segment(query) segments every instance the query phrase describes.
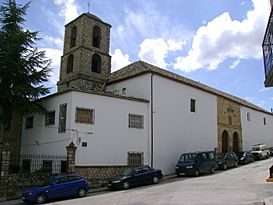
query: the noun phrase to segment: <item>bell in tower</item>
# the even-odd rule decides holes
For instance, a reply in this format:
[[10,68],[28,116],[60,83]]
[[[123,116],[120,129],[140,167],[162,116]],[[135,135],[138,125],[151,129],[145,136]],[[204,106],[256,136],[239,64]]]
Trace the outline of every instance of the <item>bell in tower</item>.
[[65,26],[64,48],[61,60],[60,79],[58,83],[58,93],[67,90],[76,90],[88,92],[89,91],[103,91],[105,82],[107,81],[111,73],[111,56],[109,55],[110,37],[110,31],[111,25],[107,24],[97,17],[89,13],[85,13],[80,16]]

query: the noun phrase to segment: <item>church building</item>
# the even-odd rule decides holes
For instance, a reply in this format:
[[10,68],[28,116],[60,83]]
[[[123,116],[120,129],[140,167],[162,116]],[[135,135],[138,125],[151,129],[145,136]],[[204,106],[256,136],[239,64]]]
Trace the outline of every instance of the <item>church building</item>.
[[111,73],[111,57],[109,53],[111,25],[89,13],[85,13],[80,16],[65,26],[65,35],[63,53],[61,60],[60,77],[58,84],[58,92],[38,100],[48,110],[45,115],[35,114],[25,117],[22,130],[22,138],[21,153],[26,154],[43,154],[66,155],[66,146],[73,142],[77,148],[75,164],[79,167],[100,167],[104,169],[123,166],[148,165],[162,169],[164,174],[174,173],[177,160],[181,154],[187,152],[213,150],[224,153],[230,150],[237,152],[250,149],[252,144],[265,143],[269,146],[273,145],[273,115],[265,110],[244,100],[147,63],[142,61],[138,61]]

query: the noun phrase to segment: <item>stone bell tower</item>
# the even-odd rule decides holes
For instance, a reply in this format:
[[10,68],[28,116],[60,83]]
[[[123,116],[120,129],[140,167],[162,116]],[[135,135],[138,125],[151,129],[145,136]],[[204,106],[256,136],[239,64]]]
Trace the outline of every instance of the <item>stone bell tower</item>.
[[77,18],[66,25],[65,27],[64,48],[61,60],[60,79],[58,83],[58,92],[72,89],[82,91],[103,91],[105,86],[104,85],[111,73],[111,56],[109,55],[110,37],[110,31],[111,25],[107,24],[97,17],[89,13],[84,13]]

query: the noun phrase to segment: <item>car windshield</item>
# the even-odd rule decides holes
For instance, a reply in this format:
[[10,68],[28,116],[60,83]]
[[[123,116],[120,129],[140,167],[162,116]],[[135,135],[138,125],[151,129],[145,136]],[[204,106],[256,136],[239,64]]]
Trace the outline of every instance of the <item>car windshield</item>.
[[126,169],[126,170],[122,172],[121,176],[129,176],[133,175],[134,171],[134,169],[132,168],[128,169]]
[[179,160],[180,163],[186,162],[190,162],[194,161],[194,160],[196,157],[196,153],[191,153],[187,154],[182,154]]

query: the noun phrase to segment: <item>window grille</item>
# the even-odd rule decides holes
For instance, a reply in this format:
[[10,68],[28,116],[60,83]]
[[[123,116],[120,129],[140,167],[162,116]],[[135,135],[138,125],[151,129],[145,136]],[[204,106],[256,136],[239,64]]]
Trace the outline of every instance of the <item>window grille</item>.
[[95,120],[95,110],[91,109],[80,108],[76,108],[76,113],[75,122],[77,123],[81,123],[94,124]]
[[143,129],[144,127],[144,117],[143,115],[129,114],[129,128],[136,128]]
[[128,152],[128,166],[142,166],[143,164],[143,152]]

